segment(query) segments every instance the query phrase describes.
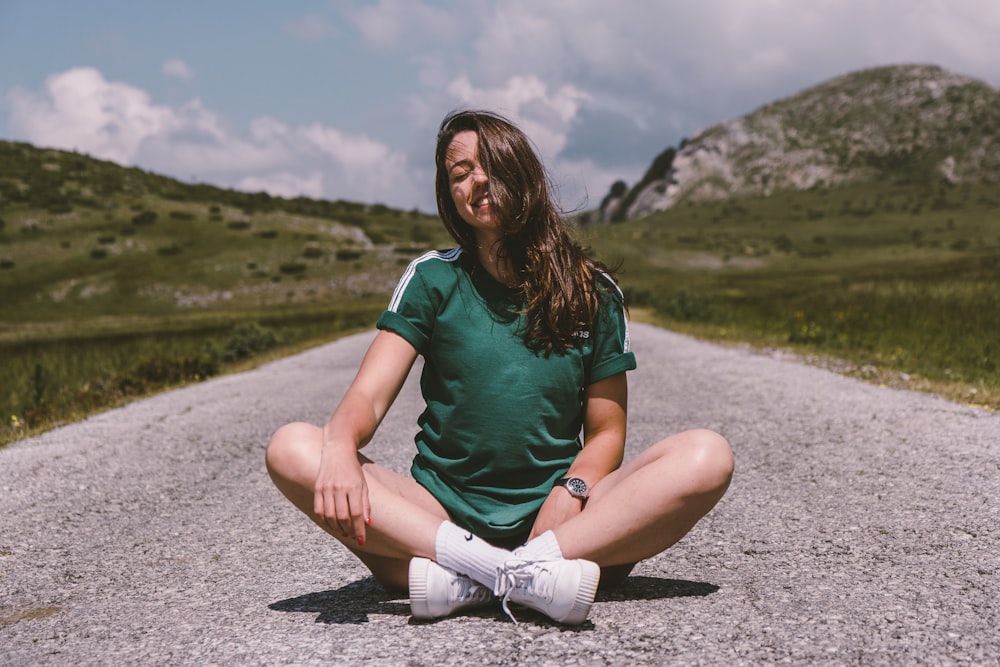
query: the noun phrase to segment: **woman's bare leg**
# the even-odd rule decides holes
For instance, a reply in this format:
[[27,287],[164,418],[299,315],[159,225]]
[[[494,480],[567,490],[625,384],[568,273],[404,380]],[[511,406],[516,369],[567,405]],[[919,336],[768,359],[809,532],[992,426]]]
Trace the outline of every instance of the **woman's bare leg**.
[[339,540],[365,564],[379,581],[388,587],[406,589],[409,560],[415,556],[435,558],[435,534],[442,521],[448,518],[446,511],[428,491],[414,481],[397,474],[359,454],[368,487],[371,509],[371,522],[364,545],[357,544],[314,513],[314,485],[319,468],[322,444],[322,429],[309,424],[293,423],[282,427],[275,433],[267,447],[266,462],[271,479],[278,488],[294,505],[328,533]]
[[733,455],[727,441],[719,434],[706,430],[691,430],[672,436],[654,445],[595,485],[583,512],[553,530],[564,556],[571,559],[582,558],[594,561],[603,567],[632,564],[661,552],[679,541],[721,498],[728,487],[733,472]]

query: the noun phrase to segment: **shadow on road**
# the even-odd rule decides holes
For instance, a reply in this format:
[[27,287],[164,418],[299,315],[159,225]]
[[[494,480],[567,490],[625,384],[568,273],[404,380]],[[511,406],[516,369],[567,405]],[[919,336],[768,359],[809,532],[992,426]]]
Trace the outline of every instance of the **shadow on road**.
[[400,601],[399,594],[386,590],[374,577],[369,576],[337,589],[311,593],[297,597],[279,601],[268,606],[272,611],[318,613],[316,623],[339,624],[360,624],[369,622],[369,614],[392,614],[406,616],[410,616],[410,607],[407,600]]
[[[411,615],[409,603],[397,593],[387,590],[373,577],[369,576],[337,589],[311,593],[269,604],[269,609],[282,612],[317,613],[315,622],[329,624],[361,624],[369,622],[369,614]],[[718,591],[719,587],[708,583],[643,576],[630,576],[620,584],[608,589],[601,589],[596,598],[597,602],[665,599],[670,598],[707,596]]]
[[599,589],[596,599],[597,602],[606,601],[650,600],[685,597],[701,597],[713,594],[719,590],[718,586],[709,583],[644,576],[629,576],[622,583],[606,589]]

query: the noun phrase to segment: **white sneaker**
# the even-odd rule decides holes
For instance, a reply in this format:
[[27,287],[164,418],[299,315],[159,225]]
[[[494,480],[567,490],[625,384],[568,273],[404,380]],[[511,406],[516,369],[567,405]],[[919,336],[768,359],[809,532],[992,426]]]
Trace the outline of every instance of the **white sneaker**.
[[482,606],[490,603],[494,599],[490,590],[467,576],[455,573],[426,558],[414,557],[409,564],[409,590],[412,615],[416,618],[425,619],[445,617],[461,609]]
[[498,571],[494,593],[501,598],[504,611],[517,624],[516,620],[509,610],[507,602],[513,602],[536,610],[561,623],[574,625],[582,623],[586,618],[594,599],[600,578],[600,569],[597,564],[583,559],[536,561],[514,559],[506,561]]

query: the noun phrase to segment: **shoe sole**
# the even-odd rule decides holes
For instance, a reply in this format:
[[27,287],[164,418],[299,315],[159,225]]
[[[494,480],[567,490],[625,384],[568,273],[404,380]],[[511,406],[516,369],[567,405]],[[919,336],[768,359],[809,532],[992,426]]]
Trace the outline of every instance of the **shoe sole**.
[[411,613],[414,618],[425,619],[437,618],[430,612],[427,587],[427,571],[431,561],[424,558],[415,557],[410,560],[408,574]]
[[581,569],[580,582],[573,607],[566,616],[560,619],[554,619],[561,623],[572,625],[577,625],[582,623],[586,620],[593,602],[599,584],[601,571],[599,566],[593,562],[580,559],[579,562]]

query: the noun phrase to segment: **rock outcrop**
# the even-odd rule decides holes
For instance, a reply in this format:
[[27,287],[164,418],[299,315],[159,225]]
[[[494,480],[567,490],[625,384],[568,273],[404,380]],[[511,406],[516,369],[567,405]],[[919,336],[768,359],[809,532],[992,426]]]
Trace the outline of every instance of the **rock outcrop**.
[[657,158],[660,173],[654,178],[645,178],[627,193],[610,201],[618,211],[601,210],[603,219],[641,217],[686,200],[718,199],[736,195],[767,195],[777,190],[832,186],[845,182],[875,179],[946,180],[953,183],[965,181],[1000,181],[1000,91],[986,83],[929,65],[902,65],[865,70],[841,76],[788,98],[767,105],[743,117],[710,126],[682,146],[664,172],[663,152]]

